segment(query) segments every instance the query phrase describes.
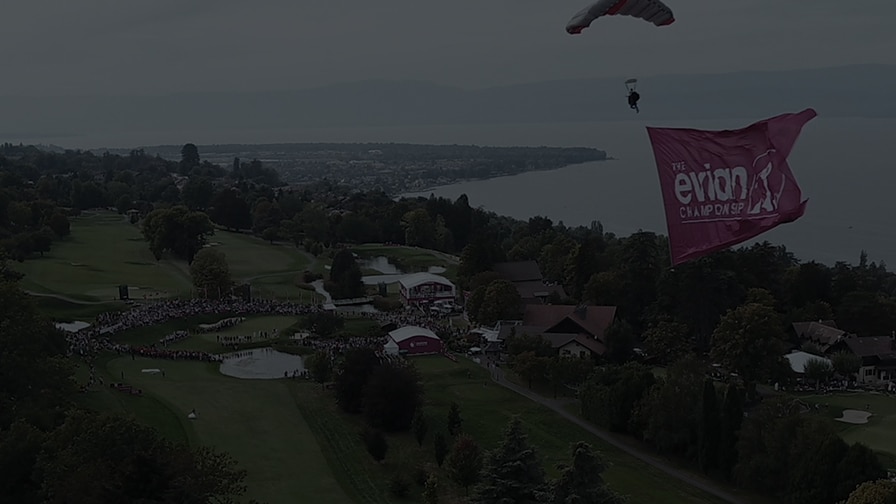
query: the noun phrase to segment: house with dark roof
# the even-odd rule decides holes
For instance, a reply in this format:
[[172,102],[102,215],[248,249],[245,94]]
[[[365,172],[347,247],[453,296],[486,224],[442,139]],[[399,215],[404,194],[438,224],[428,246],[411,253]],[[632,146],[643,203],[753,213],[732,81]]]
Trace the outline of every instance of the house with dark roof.
[[513,283],[520,295],[523,305],[534,304],[543,304],[548,297],[555,293],[562,298],[567,296],[562,286],[549,284],[544,281],[542,273],[536,261],[530,260],[528,261],[517,261],[497,263],[493,267],[493,271],[505,279]]
[[896,339],[892,336],[860,337],[853,336],[843,339],[842,344],[850,351],[862,359],[862,365],[858,372],[858,381],[867,384],[871,384],[893,380],[896,373]]
[[498,339],[503,341],[515,334],[537,335],[549,342],[560,355],[588,356],[602,356],[607,351],[605,332],[615,319],[616,307],[609,306],[567,305],[525,305],[522,324],[512,325],[501,325],[498,329]]
[[821,351],[828,354],[835,347],[847,336],[846,331],[839,329],[833,320],[818,320],[820,321],[798,322],[794,322],[792,325],[797,335],[801,342],[810,342],[818,346]]

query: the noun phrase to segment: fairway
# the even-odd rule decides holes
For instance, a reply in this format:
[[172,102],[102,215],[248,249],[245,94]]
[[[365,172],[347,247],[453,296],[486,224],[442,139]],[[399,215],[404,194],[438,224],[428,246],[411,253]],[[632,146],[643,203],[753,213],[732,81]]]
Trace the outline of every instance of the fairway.
[[112,301],[118,299],[118,285],[126,284],[132,287],[131,296],[136,298],[157,293],[166,296],[190,290],[191,284],[188,275],[169,261],[156,261],[149,249],[138,227],[129,223],[125,217],[111,212],[95,213],[87,212],[71,221],[71,235],[64,240],[54,243],[50,252],[43,257],[30,259],[13,267],[26,275],[22,281],[23,288],[37,292],[63,295],[73,299],[91,301]]
[[[135,299],[146,297],[172,297],[188,295],[193,287],[186,261],[167,258],[158,261],[153,257],[138,225],[130,224],[125,217],[113,212],[87,212],[71,220],[71,236],[53,244],[51,251],[43,257],[37,257],[12,266],[26,275],[22,282],[23,288],[37,293],[58,295],[79,301],[113,301],[118,299],[118,285],[125,284],[130,287],[130,296]],[[296,277],[309,266],[311,258],[293,246],[273,245],[248,235],[217,230],[208,243],[225,254],[234,280],[253,282],[257,277],[260,284],[254,294],[266,297],[286,297],[297,298],[303,293],[310,302],[312,295],[296,286]]]
[[[139,357],[133,360],[129,358],[117,358],[109,362],[107,369],[114,378],[124,371],[126,383],[142,389],[160,404],[164,405],[195,432],[195,438],[199,443],[216,447],[232,454],[249,473],[246,481],[249,488],[246,496],[272,504],[325,502],[338,504],[351,502],[335,479],[315,438],[295,404],[289,387],[294,384],[281,380],[242,380],[223,376],[217,370],[217,365],[194,362],[152,360]],[[140,373],[142,368],[164,368],[165,376]],[[187,416],[194,408],[200,417],[194,421],[188,420]]]

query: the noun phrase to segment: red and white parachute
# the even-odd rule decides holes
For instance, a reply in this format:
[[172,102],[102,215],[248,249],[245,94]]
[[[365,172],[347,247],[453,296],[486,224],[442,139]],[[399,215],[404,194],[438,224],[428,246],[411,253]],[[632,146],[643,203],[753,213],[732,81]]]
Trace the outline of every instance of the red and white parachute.
[[566,31],[570,34],[579,34],[597,18],[610,15],[624,15],[639,18],[659,26],[671,25],[675,20],[671,9],[659,0],[599,0],[577,13],[567,24]]

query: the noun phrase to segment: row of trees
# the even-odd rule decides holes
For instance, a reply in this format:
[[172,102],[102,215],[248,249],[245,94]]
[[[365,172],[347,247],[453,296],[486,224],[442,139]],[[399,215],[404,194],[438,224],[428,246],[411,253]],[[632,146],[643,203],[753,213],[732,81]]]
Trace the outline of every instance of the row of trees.
[[124,416],[96,413],[77,407],[73,401],[76,391],[72,361],[66,357],[67,345],[64,336],[49,319],[39,313],[32,299],[18,287],[17,281],[20,276],[11,271],[0,256],[0,357],[0,475],[0,493],[6,501],[20,503],[64,503],[76,496],[78,502],[98,504],[112,502],[158,502],[233,503],[244,493],[246,474],[229,455],[206,447],[193,448],[165,439],[155,430]]
[[[614,305],[637,336],[670,321],[681,325],[698,350],[706,350],[715,327],[727,311],[744,303],[749,289],[759,287],[770,291],[775,309],[785,322],[834,318],[842,328],[860,335],[889,334],[896,326],[896,277],[882,264],[874,264],[862,253],[856,266],[840,262],[831,266],[798,260],[783,247],[764,243],[722,252],[670,269],[666,237],[642,231],[623,238],[604,231],[599,222],[572,228],[539,216],[523,222],[471,207],[465,195],[453,201],[438,197],[394,200],[379,190],[366,192],[325,181],[286,191],[261,163],[236,161],[232,167],[221,167],[200,160],[194,145],[186,144],[179,163],[133,151],[129,156],[98,155],[82,152],[48,153],[26,147],[6,146],[0,166],[5,188],[20,202],[46,201],[58,207],[88,208],[108,205],[112,196],[123,197],[147,216],[154,208],[169,209],[183,204],[196,219],[196,227],[182,226],[178,240],[152,229],[148,238],[154,252],[175,254],[188,260],[207,235],[207,225],[198,213],[208,215],[208,222],[227,228],[249,230],[269,240],[287,240],[315,252],[339,243],[386,242],[426,247],[462,255],[458,281],[465,290],[484,289],[473,297],[473,307],[487,306],[481,317],[485,322],[505,315],[500,298],[491,299],[508,286],[496,286],[488,302],[482,302],[493,278],[476,278],[500,260],[536,260],[548,281],[560,283],[570,298],[553,302],[587,302]],[[73,205],[72,194],[104,194],[103,198],[76,198],[82,204]]]

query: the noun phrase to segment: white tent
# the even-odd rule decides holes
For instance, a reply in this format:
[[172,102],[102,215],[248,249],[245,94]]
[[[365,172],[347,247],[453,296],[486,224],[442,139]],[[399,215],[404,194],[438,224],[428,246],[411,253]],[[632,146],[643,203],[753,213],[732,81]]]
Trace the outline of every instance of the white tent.
[[784,356],[789,362],[793,371],[802,375],[805,371],[805,367],[808,362],[814,360],[825,362],[830,365],[833,363],[828,359],[804,352],[800,351],[794,351]]
[[384,353],[391,355],[399,355],[399,345],[394,340],[390,338],[388,342],[384,345],[383,349]]

